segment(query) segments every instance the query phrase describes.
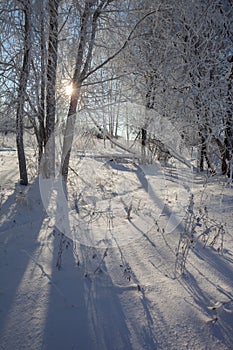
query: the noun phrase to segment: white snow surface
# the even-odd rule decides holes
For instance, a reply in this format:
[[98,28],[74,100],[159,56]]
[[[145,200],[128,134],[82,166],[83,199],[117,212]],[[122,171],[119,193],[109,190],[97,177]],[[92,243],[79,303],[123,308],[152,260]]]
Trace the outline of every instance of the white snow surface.
[[[82,159],[78,151],[72,154],[72,168],[76,173],[70,171],[70,198],[65,210],[58,190],[53,183],[58,200],[50,192],[49,203],[45,204],[41,194],[45,189],[37,177],[26,188],[18,184],[17,154],[13,148],[0,147],[0,180],[1,187],[0,212],[0,350],[11,350],[87,350],[185,350],[233,349],[233,188],[222,175],[210,178],[206,175],[190,174],[190,170],[178,163],[168,166],[162,166],[157,163],[150,166],[139,166],[136,160],[119,150],[96,147]],[[178,246],[181,233],[185,230],[188,205],[192,193],[196,210],[205,210],[205,217],[188,255],[183,275],[176,269],[179,250]],[[206,226],[204,220],[210,220],[213,226],[224,228],[224,242],[204,241],[197,238]]]

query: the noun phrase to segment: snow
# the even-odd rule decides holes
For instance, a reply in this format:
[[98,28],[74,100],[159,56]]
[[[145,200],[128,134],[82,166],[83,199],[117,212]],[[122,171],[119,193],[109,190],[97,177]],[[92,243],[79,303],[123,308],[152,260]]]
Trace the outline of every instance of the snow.
[[[42,179],[32,180],[27,188],[18,185],[17,156],[13,148],[1,147],[0,154],[1,171],[0,244],[0,348],[6,350],[36,349],[45,350],[59,349],[122,350],[188,349],[192,350],[233,349],[233,230],[232,223],[233,189],[221,175],[211,178],[206,175],[191,174],[189,169],[177,162],[173,165],[161,166],[158,162],[150,166],[139,166],[138,162],[118,149],[101,149],[102,140],[96,140],[91,153],[81,158],[77,152],[73,154],[71,167],[78,173],[71,173],[69,186],[73,190],[68,202],[63,206],[61,187],[56,187],[58,182],[52,183],[53,190],[44,187]],[[182,231],[187,223],[187,209],[192,192],[194,196],[194,211],[207,208],[203,216],[202,227],[195,227],[196,233],[193,245],[188,254],[184,273],[180,274],[176,267],[178,246]],[[224,229],[223,255],[218,252],[219,241],[211,246],[211,236],[206,244],[198,236],[210,223],[214,226],[223,225]]]

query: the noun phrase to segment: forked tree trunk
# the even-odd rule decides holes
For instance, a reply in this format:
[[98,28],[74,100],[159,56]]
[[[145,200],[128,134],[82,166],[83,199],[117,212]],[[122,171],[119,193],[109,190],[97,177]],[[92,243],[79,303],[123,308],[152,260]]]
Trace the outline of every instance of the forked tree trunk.
[[[91,61],[94,42],[96,33],[97,25],[97,20],[100,14],[101,7],[93,13],[92,8],[92,3],[87,1],[86,1],[82,16],[81,17],[81,24],[79,44],[78,44],[76,60],[75,69],[72,81],[73,88],[73,92],[70,100],[69,109],[67,117],[62,153],[61,162],[61,174],[66,185],[67,181],[69,167],[69,163],[74,136],[74,130],[76,118],[76,114],[80,91],[82,84],[83,79],[87,72]],[[92,16],[92,21],[91,36],[89,39],[88,27],[90,16]],[[87,50],[87,55],[86,60],[84,54],[85,54],[85,50]],[[104,5],[104,0],[101,4]]]
[[70,101],[69,110],[67,118],[62,154],[61,175],[62,174],[65,184],[67,180],[71,150],[74,137],[74,126],[76,117],[76,113],[80,91],[84,80],[99,70],[120,54],[125,49],[132,38],[135,31],[139,24],[154,13],[158,11],[156,10],[152,11],[141,18],[134,26],[124,43],[115,53],[111,55],[101,63],[94,68],[91,69],[92,56],[95,42],[98,24],[98,20],[101,14],[103,9],[106,9],[109,4],[112,3],[112,0],[102,0],[97,3],[94,1],[85,1],[85,6],[81,18],[79,38],[79,43],[77,48],[77,52],[74,75],[72,81],[75,91]]

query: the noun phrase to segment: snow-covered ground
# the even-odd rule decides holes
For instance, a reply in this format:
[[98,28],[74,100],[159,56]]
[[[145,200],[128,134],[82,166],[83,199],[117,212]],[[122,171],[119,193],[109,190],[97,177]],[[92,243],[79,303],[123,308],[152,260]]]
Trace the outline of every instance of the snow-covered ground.
[[[52,184],[53,190],[47,188],[43,180],[37,178],[26,188],[18,184],[17,156],[14,147],[2,141],[0,152],[0,178],[1,188],[0,211],[0,349],[9,350],[61,350],[66,349],[95,350],[128,350],[185,349],[192,350],[233,349],[233,189],[222,176],[210,178],[206,175],[194,174],[179,163],[164,167],[156,163],[150,166],[139,166],[137,160],[115,148],[104,149],[102,140],[94,140],[92,145],[85,154],[76,149],[72,158],[69,183],[70,191],[69,203],[65,203],[59,181]],[[27,153],[33,157],[33,151],[29,149]]]

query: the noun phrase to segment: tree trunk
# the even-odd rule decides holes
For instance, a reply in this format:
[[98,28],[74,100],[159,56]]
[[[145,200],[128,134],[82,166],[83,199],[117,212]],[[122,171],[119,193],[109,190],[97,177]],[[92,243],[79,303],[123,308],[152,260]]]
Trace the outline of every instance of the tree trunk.
[[[85,6],[83,13],[81,17],[81,24],[79,44],[78,44],[76,60],[75,69],[72,81],[73,89],[74,90],[70,100],[68,115],[67,116],[65,132],[63,144],[61,163],[61,174],[63,178],[65,184],[67,183],[69,164],[73,140],[74,138],[74,129],[76,117],[76,114],[80,90],[84,76],[85,76],[90,64],[96,32],[96,28],[97,18],[94,18],[94,14],[97,13],[99,17],[99,13],[95,12],[94,11],[92,25],[91,43],[88,39],[88,22],[92,12],[91,8],[92,6],[91,2],[86,1]],[[88,51],[86,60],[84,59],[85,49]]]
[[143,21],[149,16],[156,12],[155,10],[145,15],[136,23],[122,46],[114,53],[93,68],[91,68],[93,50],[98,26],[98,20],[104,8],[105,11],[107,7],[113,0],[103,0],[98,2],[92,1],[85,1],[85,6],[82,14],[81,14],[79,38],[79,43],[77,49],[77,53],[75,67],[72,82],[75,89],[76,90],[74,94],[71,98],[67,119],[62,154],[61,173],[66,183],[67,179],[71,149],[74,137],[74,128],[77,106],[81,87],[85,79],[86,79],[101,69],[120,54],[125,49],[132,38],[135,31],[142,21]]
[[146,128],[142,128],[141,131],[141,144],[142,150],[141,148],[142,163],[143,165],[146,161],[146,152],[147,136],[147,132]]
[[40,3],[41,7],[41,11],[40,13],[41,17],[40,28],[40,34],[41,38],[40,38],[41,60],[41,73],[40,80],[41,78],[40,91],[39,105],[38,118],[39,123],[38,134],[38,146],[39,152],[38,157],[38,161],[39,167],[42,157],[46,141],[45,120],[45,109],[46,87],[46,71],[47,73],[46,64],[46,47],[45,30],[44,15],[43,11],[44,11],[43,3]]
[[222,140],[220,140],[216,137],[214,137],[214,139],[218,146],[220,152],[221,158],[221,165],[222,175],[226,175],[228,171],[227,158],[226,154],[226,150],[224,146],[221,141]]
[[[150,109],[154,109],[155,105],[155,94],[154,89],[155,91],[155,84],[156,74],[154,71],[154,74],[151,74],[146,77],[147,86],[146,101],[146,108],[152,110]],[[141,129],[141,149],[142,163],[144,164],[146,161],[146,154],[147,136],[147,128],[150,122],[151,121],[147,119],[149,118],[146,118],[144,126]]]
[[61,166],[61,173],[63,177],[63,179],[65,183],[67,182],[69,165],[70,158],[73,140],[74,138],[74,132],[76,116],[76,112],[78,103],[79,95],[79,89],[75,91],[75,93],[71,97],[69,109],[67,119],[65,131],[64,138],[62,153]]
[[43,164],[44,174],[43,174],[47,179],[55,175],[55,126],[56,104],[56,79],[57,63],[58,35],[58,8],[59,0],[49,0],[49,12],[50,16],[49,33],[48,53],[47,76],[46,114],[46,136],[45,159],[45,163]]
[[23,123],[24,115],[24,109],[26,90],[28,78],[29,77],[30,65],[31,45],[30,38],[31,34],[30,11],[31,4],[30,0],[24,0],[24,6],[23,10],[25,19],[24,28],[25,32],[24,43],[24,48],[23,65],[21,71],[19,83],[18,96],[17,101],[16,124],[16,141],[18,157],[20,178],[20,184],[25,185],[25,187],[28,183],[28,179],[26,161],[24,146],[24,140],[23,136],[24,132],[24,121]]
[[207,166],[211,173],[212,174],[214,175],[216,173],[213,167],[209,158],[209,156],[207,150],[207,138],[205,136],[201,135],[201,148],[200,159],[200,163],[199,168],[200,166],[200,171],[204,171],[204,159],[206,160]]
[[[224,140],[226,151],[226,156],[228,163],[228,169],[227,173],[228,177],[232,177],[232,168],[233,146],[233,130],[232,109],[232,90],[233,70],[233,66],[232,64],[231,71],[231,72],[228,78],[227,95],[227,100],[228,106],[227,113],[227,117],[225,129],[225,140]],[[228,60],[230,63],[233,63],[233,54],[231,57],[232,58]]]

